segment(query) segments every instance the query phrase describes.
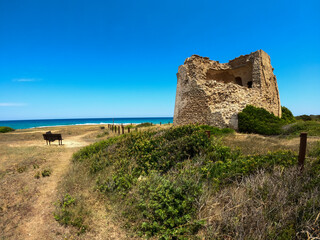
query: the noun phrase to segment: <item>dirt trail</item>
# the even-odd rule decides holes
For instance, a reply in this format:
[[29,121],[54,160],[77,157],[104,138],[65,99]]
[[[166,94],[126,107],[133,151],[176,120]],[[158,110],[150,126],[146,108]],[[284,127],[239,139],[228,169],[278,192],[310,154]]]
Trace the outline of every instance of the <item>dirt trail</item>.
[[[124,239],[126,235],[122,235],[119,226],[115,226],[110,219],[106,217],[106,209],[99,207],[96,208],[97,212],[96,227],[94,233],[90,233],[78,237],[71,233],[69,228],[62,226],[54,220],[53,213],[55,208],[54,203],[57,199],[57,188],[71,165],[71,158],[73,153],[77,151],[82,147],[90,144],[96,140],[95,136],[99,132],[90,130],[69,136],[67,134],[61,147],[55,141],[51,146],[47,146],[41,138],[34,139],[27,137],[23,140],[12,141],[11,136],[7,136],[9,140],[0,150],[0,165],[4,165],[8,173],[8,167],[13,170],[9,174],[5,173],[0,179],[0,183],[4,183],[5,187],[0,190],[0,195],[10,191],[7,197],[0,197],[0,222],[3,216],[3,224],[0,223],[0,230],[4,231],[4,239],[24,239],[28,240],[45,239],[86,239],[87,236],[91,239]],[[48,177],[40,177],[40,179],[35,179],[34,174],[38,171],[47,168],[52,169],[52,174]],[[27,166],[25,172],[19,173],[15,170],[19,166]],[[12,133],[17,135],[30,136],[33,131],[28,131],[26,135],[25,132],[17,133]],[[32,167],[34,163],[40,164],[39,170]],[[8,160],[9,159],[14,159],[14,163]],[[3,138],[0,141],[5,142]],[[46,160],[38,160],[42,158]]]
[[52,155],[47,158],[47,163],[53,171],[50,177],[40,179],[43,181],[38,186],[37,200],[33,202],[31,210],[23,222],[19,227],[22,236],[26,239],[44,239],[50,237],[54,232],[58,233],[60,228],[61,228],[53,218],[54,204],[57,193],[57,186],[68,169],[72,155],[75,152],[80,148],[91,143],[81,140],[90,133],[86,133],[81,135],[70,137],[63,142],[64,146],[48,146],[44,145],[43,141],[30,141],[24,143],[24,145],[35,146],[42,146],[48,148],[57,147],[57,154]]

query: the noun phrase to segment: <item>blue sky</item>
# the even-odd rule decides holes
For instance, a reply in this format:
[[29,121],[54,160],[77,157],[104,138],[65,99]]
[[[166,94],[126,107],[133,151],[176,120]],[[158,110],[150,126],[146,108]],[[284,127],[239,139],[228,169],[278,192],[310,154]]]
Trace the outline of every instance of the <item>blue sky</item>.
[[288,1],[274,0],[264,1],[185,1],[163,0],[159,1],[47,0],[0,0],[0,120],[61,118],[173,116],[176,86],[176,72],[185,59],[193,54],[209,57],[224,63],[238,56],[262,49],[270,55],[277,79],[280,92],[281,104],[288,107],[295,115],[304,114],[320,114],[320,0]]

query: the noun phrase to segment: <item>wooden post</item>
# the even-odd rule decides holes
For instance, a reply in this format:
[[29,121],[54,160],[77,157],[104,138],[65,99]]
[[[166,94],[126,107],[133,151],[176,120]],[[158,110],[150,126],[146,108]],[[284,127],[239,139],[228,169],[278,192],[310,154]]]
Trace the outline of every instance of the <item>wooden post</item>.
[[212,137],[211,136],[211,132],[209,131],[205,131],[207,134],[208,138]]
[[300,146],[299,151],[298,166],[300,167],[300,171],[302,172],[304,168],[305,157],[306,153],[307,141],[307,133],[304,132],[300,134]]
[[118,134],[120,134],[120,126],[118,126]]
[[113,124],[111,127],[112,132],[113,132],[114,128]]
[[130,127],[128,127],[128,133],[130,133]]
[[122,124],[121,128],[122,126],[122,134],[124,134],[124,126]]

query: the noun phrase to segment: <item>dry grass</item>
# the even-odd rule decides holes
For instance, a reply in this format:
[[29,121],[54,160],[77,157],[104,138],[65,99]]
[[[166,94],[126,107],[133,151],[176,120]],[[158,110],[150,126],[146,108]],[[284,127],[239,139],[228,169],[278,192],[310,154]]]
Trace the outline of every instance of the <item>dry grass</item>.
[[[298,152],[299,148],[300,139],[298,136],[294,137],[287,138],[276,136],[264,136],[256,134],[245,134],[235,133],[237,134],[227,136],[222,139],[222,143],[227,146],[231,147],[233,149],[239,148],[243,154],[247,155],[252,154],[265,154],[271,151],[284,150],[290,150]],[[312,148],[316,143],[316,142],[320,140],[320,137],[312,137],[308,136],[308,150]]]
[[[309,191],[305,191],[305,184],[311,180],[307,168],[304,175],[300,176],[295,166],[288,169],[276,169],[272,174],[262,171],[252,176],[247,177],[240,182],[236,182],[229,187],[225,188],[217,193],[208,192],[202,198],[199,203],[202,207],[198,217],[200,219],[204,219],[208,222],[200,235],[206,239],[307,239],[306,232],[310,233],[310,239],[319,239],[320,235],[320,219],[316,217],[320,210],[319,206],[320,200],[320,188],[319,186]],[[300,229],[296,235],[295,229]]]
[[[67,171],[72,153],[84,146],[96,141],[95,136],[102,131],[99,126],[69,126],[67,127],[61,127],[39,128],[23,130],[18,130],[14,132],[0,134],[0,230],[2,239],[59,239],[72,238],[73,234],[70,230],[59,225],[52,216],[54,208],[53,204],[57,197],[57,186],[62,177]],[[47,146],[43,139],[42,134],[50,130],[54,133],[61,133],[64,139],[64,145],[60,146],[55,141],[51,146]],[[39,180],[34,176],[46,169],[51,169],[52,173],[47,178],[40,175]]]

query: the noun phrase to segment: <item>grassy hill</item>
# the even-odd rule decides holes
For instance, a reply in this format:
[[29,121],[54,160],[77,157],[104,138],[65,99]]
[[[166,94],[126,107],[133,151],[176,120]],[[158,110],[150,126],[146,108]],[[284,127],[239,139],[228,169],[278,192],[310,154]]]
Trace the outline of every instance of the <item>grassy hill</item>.
[[[74,226],[80,233],[94,230],[92,219],[94,212],[91,207],[93,203],[107,206],[108,212],[120,226],[128,232],[128,236],[135,238],[176,239],[278,239],[307,239],[308,234],[319,237],[320,187],[320,144],[314,144],[304,172],[300,175],[296,168],[297,154],[288,147],[282,147],[272,152],[251,153],[236,147],[227,147],[225,139],[235,139],[235,133],[229,129],[219,129],[207,126],[196,126],[192,125],[158,130],[151,128],[146,131],[132,133],[114,137],[108,135],[107,139],[96,143],[82,149],[73,156],[73,166],[61,187],[61,196],[55,212],[55,217],[61,224]],[[209,129],[213,134],[209,139],[206,133]],[[271,142],[264,147],[272,149]],[[259,144],[257,140],[251,144]]]

